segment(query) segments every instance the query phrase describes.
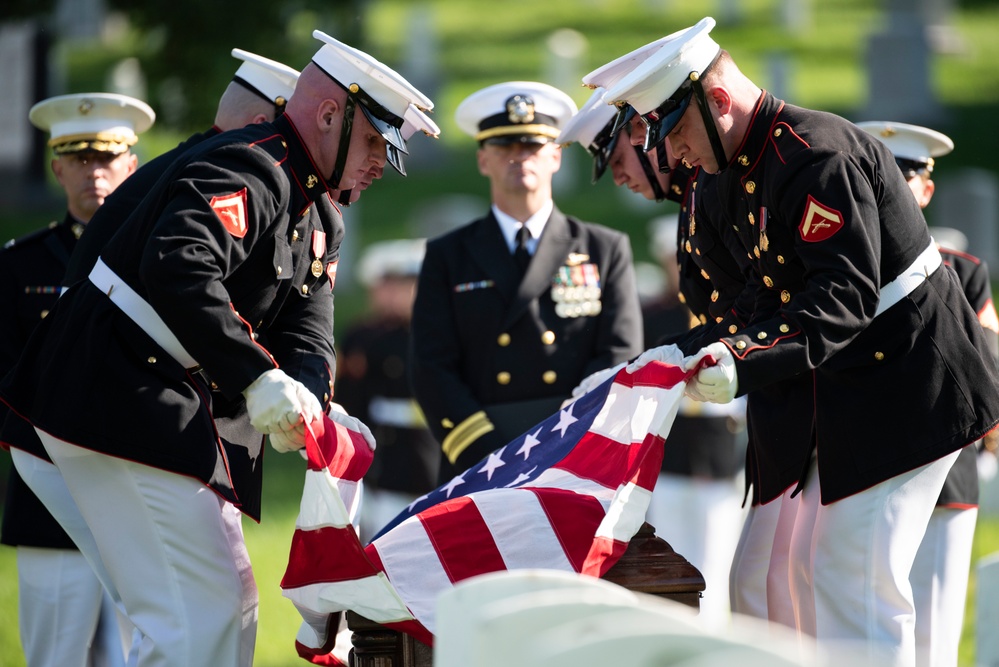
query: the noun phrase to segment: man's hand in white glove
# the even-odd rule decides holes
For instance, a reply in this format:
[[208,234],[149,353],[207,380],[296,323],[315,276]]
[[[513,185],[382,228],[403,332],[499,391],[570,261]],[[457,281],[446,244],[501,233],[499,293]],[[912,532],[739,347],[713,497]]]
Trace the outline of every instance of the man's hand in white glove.
[[253,427],[264,434],[284,433],[284,440],[292,442],[300,442],[296,449],[304,446],[304,428],[296,428],[307,423],[311,423],[322,415],[322,408],[317,398],[301,383],[293,379],[279,369],[272,369],[263,373],[242,392],[246,400],[248,414]]
[[626,368],[628,373],[634,373],[651,362],[656,361],[674,365],[679,364],[683,358],[682,352],[675,344],[670,344],[648,349],[634,360],[629,363]]
[[571,392],[571,398],[563,402],[562,407],[564,408],[567,404],[591,391],[608,379],[616,374],[625,366],[626,362],[622,362],[613,367],[600,370],[593,373],[584,378]]
[[727,403],[733,400],[738,390],[738,384],[734,359],[728,347],[720,342],[715,342],[703,348],[694,355],[684,358],[683,363],[683,368],[689,371],[696,367],[704,357],[710,356],[715,360],[715,364],[701,369],[696,375],[687,382],[685,393],[695,400],[717,403]]

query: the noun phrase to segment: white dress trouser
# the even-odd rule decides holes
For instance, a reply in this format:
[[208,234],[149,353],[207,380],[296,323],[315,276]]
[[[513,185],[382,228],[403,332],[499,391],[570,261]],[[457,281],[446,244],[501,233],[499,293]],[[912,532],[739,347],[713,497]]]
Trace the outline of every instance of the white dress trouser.
[[252,664],[257,618],[258,596],[242,534],[239,512],[198,480],[81,448],[36,430],[52,461],[59,470],[90,535],[79,541],[70,533],[89,560],[98,561],[139,634],[135,663],[140,667],[192,666],[247,667]]
[[699,570],[704,578],[706,586],[700,605],[700,616],[710,623],[726,624],[730,616],[729,587],[729,574],[744,515],[741,505],[741,493],[735,479],[711,479],[664,473],[660,473],[646,515],[647,521],[656,528],[656,533],[668,542],[673,549]]
[[751,507],[745,522],[732,564],[730,576],[730,595],[733,612],[764,619],[790,627],[795,627],[789,589],[789,552],[791,535],[796,513],[800,504],[800,496],[791,497],[794,487],[789,487],[783,495],[767,503]]
[[[18,546],[17,551],[19,590],[19,634],[28,667],[87,665],[91,667],[122,667],[131,639],[131,626],[102,585],[92,566],[79,550]],[[72,499],[57,468],[49,462],[17,449],[11,449],[12,462],[25,483],[46,504],[46,499],[60,506],[72,507]],[[61,523],[77,527],[85,526],[78,512],[69,511],[54,516]]]
[[958,651],[963,623],[975,528],[978,512],[977,508],[936,507],[933,511],[926,533],[916,555],[910,576],[916,612],[915,634],[917,667],[957,667]]
[[791,591],[799,633],[814,636],[822,648],[847,651],[885,667],[912,667],[915,663],[915,611],[909,577],[915,557],[946,476],[960,452],[955,452],[929,464],[891,478],[868,489],[825,506],[820,503],[819,463],[813,460],[792,535],[791,552]]

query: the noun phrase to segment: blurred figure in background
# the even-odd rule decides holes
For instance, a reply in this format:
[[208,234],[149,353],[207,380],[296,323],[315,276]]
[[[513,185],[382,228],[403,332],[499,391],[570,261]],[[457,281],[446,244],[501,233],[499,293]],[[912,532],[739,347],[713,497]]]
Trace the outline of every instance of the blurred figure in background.
[[372,465],[364,479],[365,485],[360,519],[361,539],[366,542],[417,497],[435,488],[438,460],[437,444],[410,389],[407,372],[409,365],[408,352],[413,303],[425,242],[421,240],[394,240],[375,243],[366,248],[359,261],[359,280],[367,289],[369,312],[345,332],[339,358],[336,394],[345,410],[369,426],[378,444]]
[[[48,315],[61,291],[68,260],[88,223],[109,196],[137,169],[138,158],[131,150],[139,134],[152,126],[156,115],[144,101],[109,93],[85,93],[58,96],[39,102],[28,112],[31,123],[52,135],[48,143],[55,154],[50,166],[66,197],[67,211],[63,221],[8,243],[0,253],[0,310],[5,314],[0,324],[0,377],[15,364],[36,325]],[[74,542],[26,484],[15,468],[11,468],[0,537],[0,542],[17,548],[20,638],[28,667],[48,665],[122,665],[128,643],[120,632],[112,601]]]
[[[744,518],[741,502],[743,493],[739,479],[745,455],[745,398],[740,398],[724,405],[694,401],[685,395],[666,442],[661,472],[654,490],[646,518],[679,554],[700,570],[707,584],[700,606],[701,616],[716,624],[726,623],[730,615],[729,592],[729,573]],[[661,340],[682,335],[698,322],[680,299],[676,240],[678,220],[676,214],[655,218],[649,225],[652,253],[663,269],[662,287],[656,298],[643,304],[645,348],[653,347]]]
[[[963,622],[979,497],[978,466],[979,446],[969,445],[962,452],[949,473],[918,550],[910,575],[916,612],[916,667],[956,667]],[[893,154],[916,200],[923,209],[929,204],[935,191],[932,173],[936,158],[949,154],[955,148],[952,139],[929,128],[894,122],[870,121],[856,124],[886,144]],[[957,273],[964,292],[985,331],[989,358],[999,358],[999,322],[993,302],[988,268],[982,260],[966,252],[966,238],[945,229],[930,229],[945,263]],[[994,432],[979,442],[984,456],[994,461],[996,440]]]

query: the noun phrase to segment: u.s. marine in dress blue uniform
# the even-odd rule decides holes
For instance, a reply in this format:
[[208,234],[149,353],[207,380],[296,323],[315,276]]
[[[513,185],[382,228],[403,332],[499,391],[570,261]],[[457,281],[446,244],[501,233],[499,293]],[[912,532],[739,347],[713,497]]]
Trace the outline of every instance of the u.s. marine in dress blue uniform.
[[[757,318],[685,361],[689,367],[711,354],[717,364],[698,370],[687,391],[718,403],[804,373],[812,378],[814,404],[813,444],[816,457],[803,477],[804,492],[791,539],[791,589],[798,631],[825,640],[859,640],[869,654],[902,665],[914,660],[912,596],[904,576],[947,473],[959,450],[994,428],[999,420],[999,375],[985,356],[982,331],[953,271],[943,270],[919,209],[887,148],[840,117],[784,104],[753,84],[707,34],[715,22],[708,18],[675,37],[677,48],[665,48],[636,67],[635,76],[609,95],[634,106],[648,124],[650,140],[667,139],[672,151],[713,173],[700,182],[713,181],[723,203],[720,216],[705,223],[733,229],[753,268],[746,286],[760,299],[783,304],[769,317]],[[704,56],[708,66],[688,67],[690,59]]]
[[[22,360],[0,389],[3,400],[37,427],[61,439],[98,451],[199,478],[250,516],[259,517],[262,437],[256,434],[251,442],[230,443],[220,440],[213,422],[212,388],[231,401],[262,372],[279,364],[328,403],[335,361],[332,346],[332,290],[327,268],[336,263],[344,226],[323,179],[287,118],[249,127],[205,140],[171,167],[102,252],[102,260],[119,278],[151,304],[201,367],[185,369],[91,281],[81,281],[64,294],[25,349]],[[67,404],[49,398],[69,392],[76,398]],[[181,250],[193,243],[202,248],[200,257]],[[238,216],[226,221],[226,206]],[[323,270],[312,271],[317,260]]]

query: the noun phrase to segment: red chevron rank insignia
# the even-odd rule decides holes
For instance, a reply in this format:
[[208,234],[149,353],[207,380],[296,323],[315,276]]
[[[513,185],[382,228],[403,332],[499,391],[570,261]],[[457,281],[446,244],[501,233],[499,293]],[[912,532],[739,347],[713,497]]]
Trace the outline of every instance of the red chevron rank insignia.
[[247,205],[247,191],[245,187],[239,191],[231,194],[212,197],[210,205],[222,223],[224,228],[233,236],[237,238],[244,238],[248,230],[246,213]]
[[834,235],[844,224],[843,217],[841,213],[820,203],[809,194],[805,211],[799,226],[799,232],[803,241],[810,242],[824,241]]

